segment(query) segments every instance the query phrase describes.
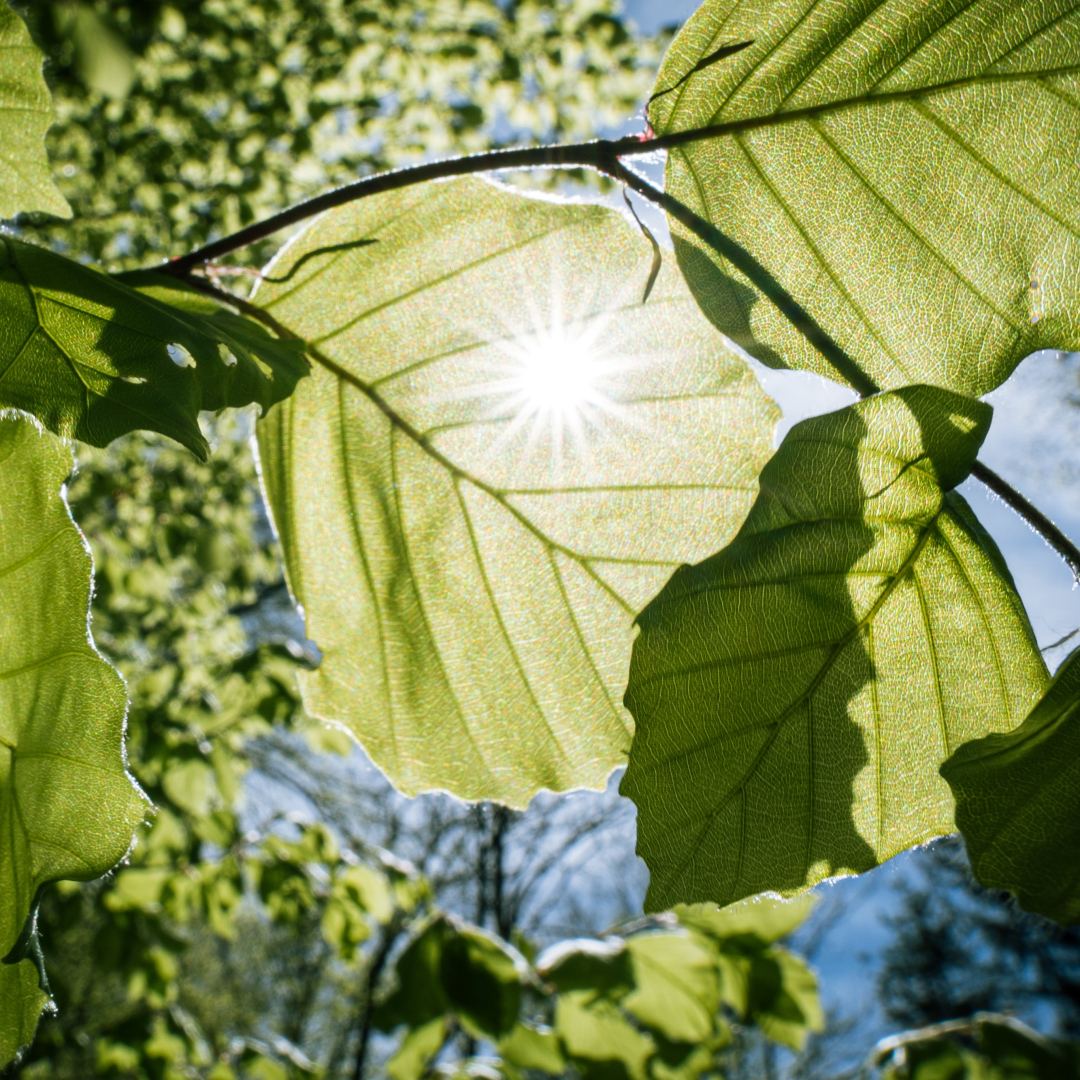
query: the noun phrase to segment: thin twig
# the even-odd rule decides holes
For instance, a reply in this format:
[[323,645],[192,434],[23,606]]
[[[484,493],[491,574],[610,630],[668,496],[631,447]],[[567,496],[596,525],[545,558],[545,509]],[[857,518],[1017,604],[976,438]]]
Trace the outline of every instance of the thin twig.
[[1001,477],[980,461],[976,461],[970,473],[993,491],[1032,526],[1063,559],[1071,569],[1076,580],[1080,583],[1080,550],[1051,520]]

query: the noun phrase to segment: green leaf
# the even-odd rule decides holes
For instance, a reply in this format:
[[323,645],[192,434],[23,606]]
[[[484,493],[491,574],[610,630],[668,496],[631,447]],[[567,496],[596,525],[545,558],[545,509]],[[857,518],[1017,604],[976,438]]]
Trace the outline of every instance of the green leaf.
[[808,893],[789,902],[763,897],[722,908],[707,904],[679,905],[674,910],[681,924],[712,943],[717,951],[722,1001],[747,1022],[757,1024],[769,1038],[800,1050],[810,1032],[822,1029],[823,1017],[814,976],[805,963],[785,950],[773,947],[773,943],[791,932],[804,921],[817,899]]
[[42,75],[43,55],[33,43],[25,25],[4,0],[0,0],[0,143],[0,218],[10,218],[21,212],[38,211],[65,218],[71,217],[71,209],[54,184],[44,143],[44,135],[55,119],[50,93]]
[[0,962],[0,1069],[10,1062],[21,1049],[29,1045],[33,1039],[39,1016],[49,1002],[49,994],[40,988],[38,971],[32,959],[25,959],[13,964]]
[[601,941],[590,939],[568,939],[550,947],[537,960],[536,968],[542,978],[560,992],[582,989],[593,990],[615,997],[622,996],[634,986],[634,976],[631,958],[624,938],[610,937]]
[[664,267],[646,306],[639,301],[653,256],[641,233],[609,208],[541,202],[469,178],[376,196],[329,213],[287,250],[273,276],[289,281],[261,286],[255,299],[284,325],[312,343],[317,372],[258,426],[263,475],[281,539],[291,588],[306,612],[308,633],[324,652],[320,668],[299,676],[307,712],[349,728],[398,788],[410,794],[432,788],[524,806],[539,788],[599,787],[629,747],[630,719],[620,704],[632,638],[632,617],[682,560],[702,557],[732,535],[750,507],[777,413],[739,357],[723,349],[672,267]]
[[412,1029],[418,1028],[447,1013],[449,1007],[440,976],[442,954],[447,928],[446,920],[441,916],[428,921],[402,953],[394,967],[398,987],[373,1010],[372,1023],[376,1029],[389,1032],[402,1023]]
[[918,386],[875,397],[793,427],[761,476],[761,492],[741,532],[727,548],[697,566],[682,567],[640,617],[626,700],[638,726],[622,791],[639,805],[639,851],[651,869],[648,910],[708,900],[724,904],[765,890],[790,895],[832,875],[862,872],[907,847],[953,830],[953,801],[937,767],[963,742],[1014,726],[1045,687],[1046,672],[1025,614],[997,550],[960,497],[948,491],[967,475],[990,422],[990,406],[937,388]]
[[1080,922],[1080,808],[1080,650],[1074,650],[1061,666],[1041,700],[1015,731],[991,735],[960,747],[940,768],[957,801],[956,823],[964,837],[974,874],[986,888],[1012,890],[1024,908],[1067,924]]
[[816,897],[807,894],[788,901],[765,897],[761,897],[720,908],[713,904],[677,905],[673,911],[682,925],[722,942],[726,939],[751,939],[762,944],[770,944],[784,938],[804,922],[817,901]]
[[674,1042],[693,1043],[701,1042],[713,1034],[716,1014],[720,1004],[716,962],[713,951],[685,933],[664,932],[635,935],[627,943],[634,969],[634,989],[621,1003],[622,1007],[639,1021]]
[[517,1021],[521,1003],[524,962],[509,951],[501,941],[475,927],[451,923],[444,945],[441,966],[442,984],[451,1008],[466,1029],[476,1036],[497,1039],[509,1034]]
[[748,1017],[766,1036],[795,1050],[802,1050],[810,1033],[823,1030],[824,1018],[815,975],[803,961],[783,949],[770,949],[767,953],[752,960],[748,980]]
[[507,1037],[500,1041],[498,1045],[500,1056],[508,1063],[519,1068],[536,1070],[556,1075],[562,1075],[566,1067],[556,1034],[550,1029],[539,1030],[533,1026],[518,1022]]
[[430,920],[403,952],[396,965],[398,988],[374,1011],[373,1022],[378,1029],[389,1031],[402,1022],[414,1029],[452,1011],[471,1034],[496,1040],[509,1034],[517,1021],[521,998],[522,962],[504,944],[478,928],[460,923],[443,914]]
[[[1080,135],[1080,4],[1075,0],[861,0],[824,6],[807,0],[707,0],[674,40],[657,77],[657,91],[669,87],[720,45],[754,40],[752,45],[692,76],[650,106],[651,125],[660,135],[715,124],[732,125],[722,134],[669,151],[665,190],[725,234],[726,258],[672,220],[678,260],[704,310],[721,330],[770,365],[806,368],[836,378],[837,372],[763,295],[786,292],[883,389],[925,381],[977,396],[1002,383],[1024,356],[1042,347],[1080,349],[1080,176],[1075,157]],[[774,282],[753,284],[735,264],[748,254]]]
[[445,1018],[439,1017],[407,1033],[397,1051],[386,1064],[386,1073],[393,1080],[417,1080],[424,1075],[428,1064],[442,1046],[447,1036],[447,1026]]
[[81,4],[55,4],[54,10],[59,32],[70,39],[73,47],[75,69],[80,79],[89,90],[115,100],[125,99],[137,79],[137,74],[134,57],[123,41],[91,7]]
[[[124,856],[147,804],[125,770],[122,741],[126,702],[123,681],[92,647],[87,626],[92,568],[89,553],[68,512],[61,488],[74,466],[71,451],[24,420],[0,422],[0,684],[0,956],[14,962],[26,954],[24,929],[40,888],[58,879],[88,880],[100,876]],[[38,1007],[26,988],[24,966],[5,969],[4,991]],[[2,997],[0,1017],[20,1007]]]
[[566,1052],[574,1061],[575,1066],[587,1080],[591,1078],[645,1080],[647,1061],[655,1048],[653,1041],[635,1029],[614,1004],[605,998],[597,998],[590,991],[573,991],[559,996],[556,1003],[555,1028]]
[[[961,1020],[950,1035],[940,1035],[940,1025],[887,1039],[878,1060],[886,1060],[882,1075],[886,1080],[982,1080],[990,1076],[998,1080],[1074,1080],[1080,1073],[1080,1045],[1048,1039],[1011,1017],[980,1013],[966,1024]],[[963,1036],[968,1043],[974,1033],[974,1051],[956,1042],[956,1036]]]
[[197,423],[198,411],[258,402],[264,409],[290,394],[307,367],[298,342],[274,339],[255,323],[225,311],[206,297],[147,273],[110,277],[46,250],[3,235],[0,239],[0,405],[31,412],[51,431],[99,446],[139,427],[169,435],[203,458],[208,449]]

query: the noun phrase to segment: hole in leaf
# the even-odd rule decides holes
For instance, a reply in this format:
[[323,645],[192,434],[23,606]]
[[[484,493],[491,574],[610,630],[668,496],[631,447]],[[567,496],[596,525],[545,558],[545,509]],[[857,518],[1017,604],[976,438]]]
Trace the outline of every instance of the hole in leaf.
[[126,382],[135,385],[141,385],[146,384],[148,380],[144,378],[135,376],[123,376],[122,379]]
[[167,346],[167,351],[170,358],[176,365],[182,368],[194,368],[196,364],[195,360],[190,351],[181,344],[177,343],[172,343]]
[[218,348],[219,354],[224,364],[228,367],[233,367],[238,363],[237,358],[231,350],[223,343],[219,343]]

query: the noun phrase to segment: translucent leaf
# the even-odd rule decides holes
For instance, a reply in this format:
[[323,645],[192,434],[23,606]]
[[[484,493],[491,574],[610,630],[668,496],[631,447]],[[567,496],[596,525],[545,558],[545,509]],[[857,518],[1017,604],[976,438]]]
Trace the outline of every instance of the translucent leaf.
[[[95,651],[88,634],[87,619],[92,570],[88,551],[66,508],[61,489],[74,464],[70,450],[26,421],[0,420],[0,957],[15,962],[28,953],[28,919],[40,887],[57,879],[89,880],[105,872],[125,854],[147,804],[125,771],[121,741],[127,700],[121,678]],[[25,963],[3,969],[2,993],[16,997],[0,997],[0,1017],[41,1006],[40,997],[30,992]],[[5,1039],[34,1024],[0,1029]]]
[[974,874],[986,888],[1014,891],[1022,907],[1064,923],[1080,923],[1080,751],[1080,649],[1066,658],[1044,695],[1020,727],[1006,734],[994,734],[959,747],[940,769],[957,799],[956,823],[964,837]]
[[[162,279],[148,273],[111,277],[45,250],[3,235],[0,239],[0,407],[14,407],[36,415],[51,431],[100,446],[125,433],[140,428],[167,434],[204,458],[208,449],[197,423],[198,411],[258,402],[264,409],[289,394],[307,369],[299,343],[274,339],[257,324],[225,311],[212,301],[188,289],[161,284]],[[221,350],[222,345],[233,357],[231,364]]]
[[34,1036],[39,1016],[49,1001],[49,995],[40,988],[38,971],[32,959],[25,959],[13,964],[0,962],[0,1068],[10,1062],[20,1050],[30,1044]]
[[817,900],[811,895],[804,895],[788,901],[765,897],[737,903],[721,908],[713,904],[678,905],[674,911],[681,924],[718,940],[750,938],[763,944],[770,944],[785,937],[805,921]]
[[[674,41],[658,74],[657,91],[671,86],[720,45],[753,41],[753,45],[702,70],[649,106],[652,126],[660,134],[731,123],[729,133],[671,150],[665,188],[747,253],[883,388],[926,381],[977,396],[1002,383],[1022,357],[1041,347],[1080,349],[1080,177],[1075,150],[1080,138],[1080,4],[1075,0],[899,0],[820,4],[812,0],[707,0]],[[835,378],[836,372],[731,261],[672,221],[678,260],[703,308],[720,329],[771,365],[807,368]]]
[[632,635],[631,619],[680,562],[701,557],[732,536],[750,507],[777,413],[742,360],[722,347],[672,267],[664,267],[646,305],[639,303],[653,254],[639,231],[610,209],[529,199],[474,179],[376,196],[329,213],[288,249],[273,275],[289,281],[260,287],[256,302],[313,345],[317,371],[258,427],[262,468],[294,593],[306,611],[308,634],[324,652],[320,668],[300,675],[306,710],[350,729],[397,786],[408,793],[434,788],[523,806],[539,788],[599,787],[628,750],[631,722],[621,705]]
[[636,935],[627,941],[633,963],[635,987],[621,1003],[623,1008],[643,1024],[673,1041],[691,1043],[703,1041],[713,1033],[715,1016],[720,1004],[716,964],[712,951],[690,936],[668,932]]
[[517,1023],[510,1034],[499,1043],[499,1052],[504,1061],[519,1068],[536,1070],[562,1076],[565,1069],[565,1063],[556,1034],[550,1029],[541,1030],[529,1025]]
[[386,1073],[393,1080],[417,1080],[424,1075],[430,1061],[440,1049],[447,1036],[447,1027],[445,1018],[439,1017],[406,1034],[399,1048],[386,1064]]
[[959,496],[947,492],[967,475],[990,422],[990,407],[947,391],[921,385],[873,398],[793,427],[761,476],[761,492],[742,531],[728,547],[697,566],[682,567],[640,617],[626,701],[638,724],[622,791],[639,805],[639,851],[651,869],[648,910],[708,900],[723,903],[768,890],[791,895],[831,875],[861,872],[907,847],[953,830],[953,799],[937,768],[963,742],[1015,726],[1045,687],[1046,672],[1025,615],[997,549]]
[[71,209],[54,184],[44,143],[45,134],[55,118],[50,94],[42,74],[43,55],[33,43],[25,25],[4,0],[0,0],[0,184],[0,218],[10,218],[21,212],[39,211],[65,218],[71,217]]
[[[633,1080],[645,1080],[647,1060],[655,1049],[653,1041],[634,1028],[613,1003],[604,998],[597,999],[588,991],[573,991],[559,996],[556,1003],[555,1028],[567,1053],[583,1076],[590,1077],[590,1064],[610,1064],[602,1075],[617,1077],[621,1075]],[[612,1072],[610,1065],[622,1067]]]

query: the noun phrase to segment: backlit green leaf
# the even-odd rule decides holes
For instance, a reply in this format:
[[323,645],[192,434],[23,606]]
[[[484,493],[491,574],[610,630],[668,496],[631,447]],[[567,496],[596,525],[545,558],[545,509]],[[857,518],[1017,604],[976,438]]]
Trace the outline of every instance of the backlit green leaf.
[[588,991],[573,991],[559,996],[556,1003],[555,1028],[567,1055],[574,1059],[575,1067],[585,1078],[605,1076],[613,1079],[645,1080],[647,1060],[656,1048],[651,1039],[637,1030],[622,1014],[616,1005],[604,998],[597,998]]
[[750,940],[764,944],[770,944],[784,938],[804,922],[816,902],[816,898],[809,894],[787,901],[764,897],[733,904],[720,908],[713,904],[677,905],[675,914],[683,925],[719,941],[729,939]]
[[110,277],[46,250],[3,235],[0,239],[0,405],[31,412],[51,431],[99,446],[134,429],[154,430],[176,439],[202,457],[208,450],[197,422],[198,411],[258,402],[264,409],[288,395],[307,368],[298,343],[274,339],[256,324],[224,310],[208,298],[149,273]]
[[410,793],[432,788],[524,805],[538,788],[600,787],[628,750],[630,719],[621,706],[635,614],[681,561],[702,557],[732,535],[749,509],[777,413],[741,360],[723,349],[672,266],[664,268],[646,305],[639,303],[653,254],[639,231],[610,209],[522,198],[476,179],[374,196],[325,216],[286,251],[256,302],[313,345],[316,373],[258,426],[262,468],[294,593],[306,612],[308,634],[324,652],[319,670],[300,675],[307,710],[349,728],[400,789]]
[[1014,891],[1023,907],[1063,923],[1080,923],[1080,740],[1080,651],[1074,651],[1063,663],[1046,692],[1019,729],[1003,734],[994,734],[962,746],[940,767],[957,800],[956,823],[965,839],[973,871],[984,887]]
[[24,959],[15,964],[0,963],[0,1068],[12,1060],[16,1054],[30,1043],[33,1038],[39,1017],[49,1000],[49,996],[40,988],[37,968],[31,959]]
[[[753,45],[700,71],[650,105],[652,127],[663,134],[717,124],[733,125],[728,133],[670,151],[666,189],[756,259],[878,385],[888,388],[924,381],[978,396],[1001,383],[1025,355],[1039,348],[1080,348],[1080,2],[1069,0],[869,0],[824,4],[811,0],[707,0],[674,41],[658,74],[657,91],[673,85],[719,45],[753,41]],[[718,327],[768,364],[811,369],[836,378],[836,372],[729,261],[673,221],[678,260],[703,308]]]
[[445,1018],[439,1017],[418,1028],[407,1033],[397,1051],[386,1064],[386,1074],[393,1080],[417,1080],[424,1075],[429,1062],[439,1050],[447,1036],[447,1024]]
[[[40,887],[57,879],[89,880],[103,874],[124,855],[147,805],[125,770],[121,739],[127,702],[122,681],[90,644],[87,622],[91,577],[90,555],[70,517],[60,489],[74,465],[70,450],[25,420],[0,420],[0,957],[15,960],[26,954],[24,928]],[[42,1000],[30,991],[25,963],[5,968],[0,988],[0,1018],[29,1007],[35,1020]],[[34,1027],[32,1022],[14,1021],[15,1027],[0,1031],[4,1038],[15,1039]]]
[[0,0],[0,218],[10,218],[21,212],[39,211],[66,218],[71,216],[70,206],[54,185],[44,142],[44,135],[55,119],[50,93],[42,74],[42,54],[33,43],[25,25],[4,0]]
[[989,424],[990,407],[947,391],[921,386],[882,395],[794,426],[761,476],[761,492],[741,532],[727,548],[697,566],[684,566],[640,616],[626,700],[638,726],[622,789],[639,807],[639,851],[651,868],[648,910],[707,900],[723,903],[765,891],[793,894],[833,874],[861,872],[909,846],[953,830],[953,799],[937,768],[960,744],[1014,726],[1045,687],[1046,672],[1023,610],[998,551],[961,498],[949,491],[967,475]]
[[561,1076],[565,1069],[565,1063],[556,1034],[550,1029],[540,1030],[530,1025],[519,1023],[513,1029],[509,1035],[499,1043],[500,1056],[510,1065],[525,1069],[533,1069]]
[[628,950],[632,958],[635,984],[633,991],[622,1001],[622,1007],[645,1026],[659,1032],[671,1041],[693,1043],[703,1041],[713,1033],[715,1016],[720,1004],[716,962],[711,949],[689,935],[666,932],[636,935],[627,941]]

